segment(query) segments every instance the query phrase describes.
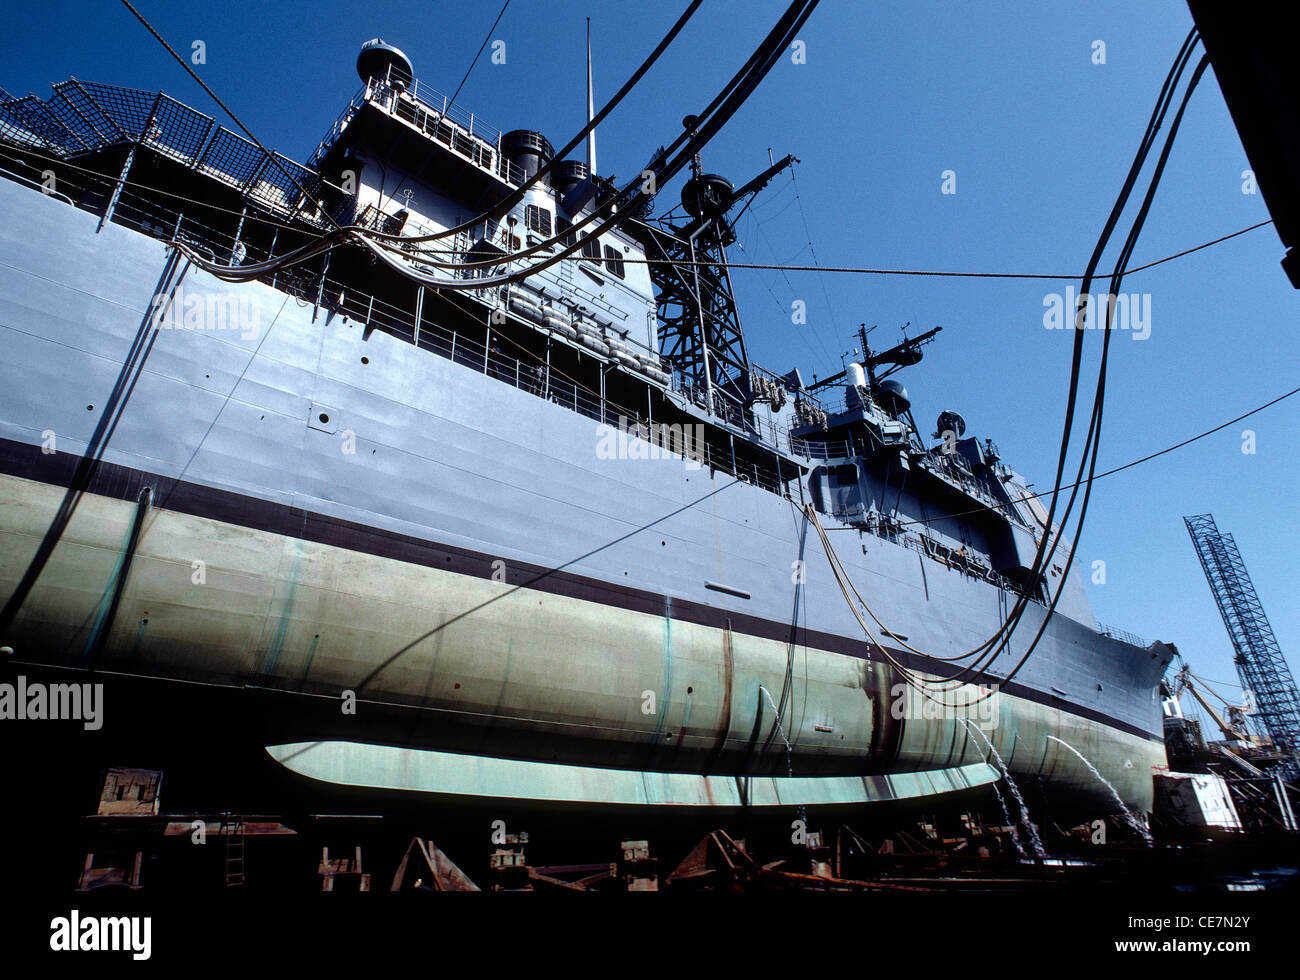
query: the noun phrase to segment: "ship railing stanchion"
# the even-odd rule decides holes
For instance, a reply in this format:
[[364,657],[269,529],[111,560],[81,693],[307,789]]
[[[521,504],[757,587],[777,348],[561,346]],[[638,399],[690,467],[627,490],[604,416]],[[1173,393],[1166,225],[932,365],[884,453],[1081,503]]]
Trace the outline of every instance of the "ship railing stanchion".
[[420,329],[424,299],[425,288],[422,283],[418,288],[417,293],[415,317],[414,322],[413,343],[416,348],[419,348]]
[[545,372],[543,390],[543,398],[549,398],[551,388],[550,384],[551,378],[551,370],[550,366],[551,356],[551,337],[548,333],[546,340],[546,355]]
[[242,230],[245,222],[247,211],[246,203],[241,209],[240,217],[234,237],[235,246],[240,242],[242,234]]
[[313,311],[312,322],[315,323],[323,297],[326,277],[330,262],[330,256],[327,252],[323,260],[320,280],[316,295]]
[[111,220],[115,208],[121,195],[127,175],[131,167],[138,144],[133,144],[128,153],[123,167],[105,211],[98,224],[96,231],[97,235],[106,223]]

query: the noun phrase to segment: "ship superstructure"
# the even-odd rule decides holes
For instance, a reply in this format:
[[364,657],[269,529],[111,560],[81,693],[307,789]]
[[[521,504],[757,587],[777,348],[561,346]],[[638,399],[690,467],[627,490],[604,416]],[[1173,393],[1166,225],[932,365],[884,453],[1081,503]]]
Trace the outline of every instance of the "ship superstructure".
[[[69,80],[50,97],[0,100],[1,328],[7,353],[0,404],[5,616],[0,635],[18,663],[275,690],[302,707],[249,723],[285,766],[319,779],[447,794],[600,803],[775,806],[854,803],[984,785],[999,777],[991,757],[1070,804],[1110,800],[1071,746],[1103,771],[1131,807],[1150,808],[1152,768],[1164,762],[1157,688],[1171,651],[1096,625],[1067,544],[1039,563],[1049,513],[990,440],[967,437],[962,416],[945,410],[927,440],[893,371],[916,363],[938,328],[874,353],[861,333],[860,360],[820,384],[751,361],[726,265],[730,211],[790,162],[777,163],[738,189],[693,159],[680,217],[663,217],[527,129],[502,133],[418,81],[403,53],[377,39],[357,59],[362,85],[305,165],[271,153],[164,95]],[[1020,625],[970,672],[942,683],[1011,620]],[[349,227],[371,237],[288,262]],[[619,217],[597,235],[582,229],[597,212]],[[645,174],[667,174],[660,150]],[[472,222],[514,196],[508,212]]]

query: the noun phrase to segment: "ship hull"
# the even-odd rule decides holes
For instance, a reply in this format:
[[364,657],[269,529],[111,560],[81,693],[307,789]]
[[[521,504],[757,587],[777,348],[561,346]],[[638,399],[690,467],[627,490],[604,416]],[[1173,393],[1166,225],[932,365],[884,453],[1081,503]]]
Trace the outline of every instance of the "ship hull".
[[[339,321],[257,283],[234,287],[169,264],[163,244],[110,223],[96,235],[93,217],[21,188],[0,183],[0,208],[13,217],[0,236],[0,338],[6,346],[0,426],[3,491],[1,594],[12,594],[70,487],[85,494],[5,639],[17,661],[292,693],[338,716],[283,728],[280,744],[317,739],[402,745],[474,757],[642,772],[839,778],[976,766],[993,746],[1014,774],[1041,781],[1051,792],[1104,805],[1110,797],[1058,737],[1095,763],[1131,807],[1150,808],[1152,768],[1164,763],[1155,687],[1168,658],[1115,641],[1062,616],[1053,617],[1034,656],[1013,682],[1001,683],[1043,618],[1031,605],[1016,641],[976,681],[999,686],[983,709],[932,714],[905,695],[897,664],[934,678],[943,665],[908,649],[881,646],[863,636],[794,502],[674,458],[603,459],[598,423],[394,338]],[[947,657],[973,647],[998,629],[1009,597],[890,542],[855,536],[845,566],[911,647]],[[157,330],[113,436],[82,487],[76,471],[99,413],[150,316],[154,295],[177,286],[264,311],[254,330]]]
[[[271,752],[294,772],[345,784],[425,792],[603,804],[722,805],[736,790],[710,787],[710,777],[768,777],[748,791],[748,804],[863,803],[971,788],[991,781],[977,771],[993,749],[1016,776],[1047,786],[1056,800],[1099,798],[1095,778],[1054,736],[1074,746],[1099,767],[1132,806],[1147,803],[1151,770],[1163,764],[1163,745],[1140,734],[1003,691],[962,710],[931,709],[906,696],[900,673],[887,661],[804,646],[797,653],[798,682],[783,726],[774,711],[787,687],[788,644],[766,637],[636,611],[580,597],[582,583],[537,581],[525,587],[445,568],[476,557],[427,543],[422,562],[397,560],[389,536],[371,535],[368,550],[355,550],[173,510],[152,510],[132,562],[126,606],[98,655],[89,644],[138,508],[126,500],[86,494],[11,638],[17,670],[25,663],[282,693],[260,735],[269,745],[321,740],[306,759],[295,747]],[[10,592],[64,495],[57,485],[4,475],[5,573],[0,586]],[[458,752],[474,775],[468,783],[444,778]],[[124,491],[161,481],[149,474],[115,474]],[[622,786],[614,771],[656,774],[657,783]],[[820,706],[811,738],[798,717],[810,701]],[[910,785],[869,779],[934,771]],[[496,761],[547,759],[547,765],[519,770]],[[390,757],[391,744],[437,752]],[[784,742],[785,724],[799,733],[788,758]],[[806,785],[779,787],[790,773]],[[113,731],[111,703],[105,705],[107,734]],[[201,576],[189,555],[205,554]]]

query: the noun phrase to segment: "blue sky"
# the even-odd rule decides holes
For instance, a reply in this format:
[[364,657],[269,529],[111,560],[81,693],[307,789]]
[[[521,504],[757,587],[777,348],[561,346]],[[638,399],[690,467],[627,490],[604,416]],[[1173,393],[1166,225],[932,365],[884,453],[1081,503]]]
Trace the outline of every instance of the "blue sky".
[[[741,183],[787,152],[801,158],[794,177],[779,175],[742,220],[733,260],[810,264],[809,235],[822,265],[1081,274],[1125,174],[1170,63],[1192,20],[1179,2],[985,3],[824,1],[803,30],[806,62],[785,58],[705,153],[705,167]],[[1043,328],[1044,299],[1074,282],[927,279],[737,270],[735,277],[752,358],[772,370],[832,373],[859,322],[880,325],[872,341],[893,344],[902,325],[945,328],[921,365],[902,372],[924,433],[941,409],[959,410],[975,434],[997,440],[1007,461],[1044,489],[1054,472],[1071,351],[1071,333]],[[1145,636],[1174,642],[1204,677],[1234,681],[1229,644],[1180,516],[1208,511],[1235,536],[1277,635],[1293,664],[1300,645],[1300,614],[1296,607],[1296,397],[1215,436],[1097,484],[1079,553],[1086,570],[1104,560],[1107,582],[1088,586],[1097,618]],[[1150,296],[1150,337],[1114,336],[1100,469],[1121,464],[1218,424],[1296,386],[1293,336],[1300,300],[1277,265],[1283,250],[1271,226],[1126,279],[1123,291]],[[304,161],[359,83],[353,67],[358,45],[376,34],[406,50],[423,85],[453,91],[501,7],[497,2],[141,2],[136,5],[181,52],[204,40],[207,60],[198,71],[266,144]],[[598,105],[633,71],[686,4],[513,0],[493,37],[505,41],[505,65],[480,60],[458,101],[501,129],[537,128],[560,146],[585,122],[584,18],[591,15]],[[221,113],[119,3],[48,2],[28,6],[0,39],[0,86],[20,95],[72,76],[150,90],[159,88],[206,113]],[[628,178],[728,79],[785,6],[772,0],[708,0],[674,47],[597,136],[600,170]],[[1211,71],[1194,96],[1133,260],[1138,265],[1268,218],[1262,196],[1241,193],[1247,160]],[[807,304],[808,324],[792,324],[789,309],[796,298]],[[956,173],[956,194],[940,193],[945,170]],[[1256,453],[1242,453],[1245,428],[1255,431]],[[1105,42],[1105,64],[1092,63],[1096,40]],[[1088,364],[1094,365],[1100,337],[1090,334]]]

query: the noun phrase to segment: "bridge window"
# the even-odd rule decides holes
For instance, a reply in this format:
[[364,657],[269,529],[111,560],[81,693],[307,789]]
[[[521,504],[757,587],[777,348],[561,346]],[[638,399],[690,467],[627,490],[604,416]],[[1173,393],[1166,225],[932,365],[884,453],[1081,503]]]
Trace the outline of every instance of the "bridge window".
[[599,263],[601,259],[601,250],[598,238],[582,235],[581,257],[585,259],[590,259]]
[[616,248],[608,245],[604,246],[605,266],[610,273],[621,279],[625,279],[625,272],[623,259]]
[[535,205],[526,205],[525,210],[525,223],[528,230],[536,232],[544,237],[549,238],[552,233],[552,223],[550,211]]
[[562,216],[557,216],[557,220],[558,231],[561,236],[561,244],[564,246],[570,246],[574,244],[575,239],[571,229],[571,222],[566,218]]

